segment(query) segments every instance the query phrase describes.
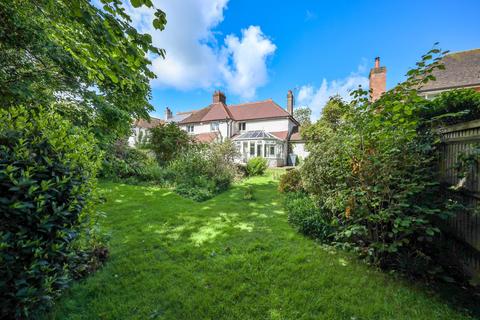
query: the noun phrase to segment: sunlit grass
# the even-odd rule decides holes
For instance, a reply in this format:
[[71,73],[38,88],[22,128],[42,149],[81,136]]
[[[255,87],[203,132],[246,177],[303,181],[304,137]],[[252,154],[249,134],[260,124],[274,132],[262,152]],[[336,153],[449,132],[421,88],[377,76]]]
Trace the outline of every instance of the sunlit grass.
[[[51,317],[57,319],[467,319],[436,297],[393,277],[376,271],[345,254],[302,237],[288,225],[282,206],[282,200],[276,189],[276,175],[270,173],[268,177],[253,178],[206,202],[198,203],[182,198],[166,189],[109,183],[102,185],[108,201],[102,209],[108,214],[102,221],[103,230],[111,234],[111,257],[104,268],[86,280],[75,285],[58,304]],[[243,200],[245,184],[254,185],[254,200]]]

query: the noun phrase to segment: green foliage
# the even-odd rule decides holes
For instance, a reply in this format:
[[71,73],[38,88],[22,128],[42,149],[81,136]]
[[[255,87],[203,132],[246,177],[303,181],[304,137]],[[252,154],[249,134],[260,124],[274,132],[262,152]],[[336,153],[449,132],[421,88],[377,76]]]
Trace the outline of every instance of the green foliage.
[[52,305],[52,301],[62,289],[66,288],[72,275],[71,270],[91,268],[88,264],[91,256],[83,248],[91,249],[96,240],[94,232],[95,214],[94,208],[97,170],[101,153],[96,149],[94,137],[87,131],[76,127],[51,110],[22,107],[12,107],[7,110],[0,109],[0,190],[0,312],[3,319],[23,319],[33,317],[35,313]]
[[130,147],[123,141],[118,141],[115,145],[107,150],[100,173],[100,177],[116,181],[122,181],[131,183],[148,182],[159,184],[168,184],[172,178],[171,174],[167,168],[160,167],[155,159],[149,154],[147,150],[141,150]]
[[246,200],[250,200],[248,201],[254,200],[253,189],[254,188],[250,185],[246,185],[245,190],[244,188],[244,192],[243,199]]
[[266,159],[261,157],[254,157],[250,159],[249,159],[247,163],[246,169],[249,176],[252,176],[263,175],[268,167]]
[[458,89],[456,90],[446,91],[441,93],[430,102],[421,113],[421,117],[425,119],[425,121],[430,121],[436,124],[443,124],[448,125],[480,118],[480,93],[472,89]]
[[294,109],[294,118],[299,122],[301,126],[307,126],[311,124],[311,118],[312,110],[308,107],[302,107]]
[[310,196],[302,192],[289,192],[285,199],[285,208],[288,214],[288,221],[298,229],[298,231],[308,236],[324,240],[330,239],[332,236],[333,228],[329,225],[329,221],[324,219],[324,215],[322,215],[321,209],[318,207]]
[[192,142],[187,132],[181,129],[174,123],[170,123],[166,124],[162,124],[150,130],[149,147],[155,154],[159,163],[163,165],[167,164],[178,155],[184,151]]
[[169,169],[174,174],[176,187],[176,192],[184,196],[197,201],[204,201],[227,189],[230,185],[237,174],[237,170],[233,160],[235,158],[237,151],[234,144],[229,139],[221,143],[213,143],[209,145],[193,145],[179,154],[177,158],[171,162]]
[[450,199],[441,194],[436,172],[437,149],[439,140],[436,129],[432,127],[425,110],[430,103],[419,96],[416,90],[432,78],[432,71],[442,67],[439,63],[442,53],[434,48],[417,63],[417,68],[408,73],[408,80],[382,95],[380,99],[373,103],[368,100],[366,92],[360,89],[353,93],[354,100],[348,105],[335,104],[335,108],[342,111],[335,114],[325,113],[320,121],[311,127],[307,135],[307,145],[310,153],[301,169],[303,184],[306,190],[318,200],[322,220],[336,227],[335,242],[356,248],[377,265],[400,268],[399,257],[420,256],[430,257],[432,253],[430,248],[435,236],[440,232],[434,221],[443,219],[452,214]]
[[303,189],[300,171],[296,169],[292,169],[294,170],[288,170],[281,176],[278,188],[279,192],[283,193],[290,192],[299,192],[303,191]]
[[[44,0],[33,1],[27,0],[0,1],[0,96],[0,107],[6,108],[20,104],[29,105],[49,105],[54,103],[58,111],[77,125],[92,127],[95,134],[102,142],[110,142],[128,133],[131,118],[148,118],[148,112],[153,109],[149,102],[151,91],[149,83],[155,76],[149,68],[150,62],[147,57],[154,55],[165,56],[164,50],[153,46],[151,35],[138,33],[130,24],[131,20],[125,10],[126,4],[118,0],[102,1],[103,8],[99,9],[87,0],[60,0],[56,1]],[[164,12],[156,10],[153,26],[161,30],[166,22]],[[130,2],[138,6],[144,5],[153,9],[151,1],[134,0]]]

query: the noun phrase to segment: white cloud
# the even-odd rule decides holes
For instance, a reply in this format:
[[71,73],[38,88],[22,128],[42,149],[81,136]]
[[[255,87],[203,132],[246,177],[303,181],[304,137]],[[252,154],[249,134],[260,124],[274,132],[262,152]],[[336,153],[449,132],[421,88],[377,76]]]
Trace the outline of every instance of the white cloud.
[[365,72],[366,68],[362,63],[356,72],[352,72],[347,78],[329,81],[324,78],[319,88],[316,88],[311,85],[307,85],[301,86],[297,96],[297,105],[302,106],[309,106],[312,110],[312,120],[317,120],[320,116],[321,111],[329,98],[335,95],[338,95],[346,101],[351,101],[350,93],[361,85],[364,89],[368,88],[369,81],[367,77],[361,74]]
[[255,96],[256,89],[266,83],[268,79],[268,75],[266,63],[267,58],[275,52],[276,46],[262,32],[259,26],[251,26],[246,29],[242,30],[242,38],[240,39],[232,34],[226,37],[225,42],[226,46],[225,50],[226,54],[232,56],[233,64],[233,68],[227,63],[224,64],[224,74],[226,82],[232,93],[248,98]]
[[159,57],[152,58],[152,71],[158,76],[151,85],[162,87],[170,87],[182,90],[187,90],[200,88],[207,89],[225,86],[233,93],[240,95],[246,98],[252,97],[258,87],[263,85],[268,81],[267,57],[275,52],[275,45],[263,34],[259,26],[250,26],[242,32],[241,39],[234,35],[227,35],[224,39],[224,45],[217,43],[215,29],[224,19],[224,12],[227,8],[228,0],[163,0],[154,2],[156,6],[166,12],[167,18],[167,24],[164,31],[155,30],[151,25],[153,17],[153,11],[145,7],[134,9],[127,4],[128,12],[132,16],[133,24],[140,32],[151,34],[155,45],[166,50],[166,60]]

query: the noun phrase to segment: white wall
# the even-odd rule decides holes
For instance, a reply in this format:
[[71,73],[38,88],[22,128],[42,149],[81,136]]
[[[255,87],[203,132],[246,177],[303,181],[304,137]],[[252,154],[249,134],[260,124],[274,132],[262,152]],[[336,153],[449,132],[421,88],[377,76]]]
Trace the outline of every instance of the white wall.
[[142,132],[142,136],[143,138],[149,134],[148,129],[144,128],[137,127],[133,127],[131,136],[128,139],[128,145],[132,147],[134,147],[137,141],[138,141],[138,137],[140,133],[140,131]]
[[[246,120],[246,131],[263,130],[267,132],[285,131],[289,130],[289,125],[290,119],[267,119],[265,120]],[[238,123],[240,122],[234,121],[234,133],[238,133]]]
[[[194,135],[196,134],[207,133],[213,132],[211,129],[211,122],[207,122],[203,123],[193,123],[189,125],[194,125],[194,131],[189,133]],[[229,132],[228,127],[229,125],[227,121],[218,121],[219,123],[219,131],[221,135],[222,139],[224,139],[229,136],[226,134]],[[180,129],[187,131],[187,125],[180,125]]]

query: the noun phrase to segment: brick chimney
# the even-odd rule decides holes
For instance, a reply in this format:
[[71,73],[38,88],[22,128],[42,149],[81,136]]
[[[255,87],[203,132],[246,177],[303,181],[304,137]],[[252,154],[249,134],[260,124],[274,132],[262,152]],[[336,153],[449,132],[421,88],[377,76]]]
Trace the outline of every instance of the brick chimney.
[[386,71],[387,73],[386,67],[380,67],[380,58],[376,56],[374,68],[370,69],[369,79],[370,99],[372,102],[377,100],[386,90]]
[[213,95],[213,103],[223,102],[221,103],[226,104],[226,97],[224,93],[218,90],[216,90]]
[[294,102],[294,98],[293,94],[291,90],[288,90],[287,97],[287,112],[292,115],[293,115]]
[[173,114],[169,107],[166,107],[165,112],[164,120],[167,121],[171,119],[172,117],[173,119]]

